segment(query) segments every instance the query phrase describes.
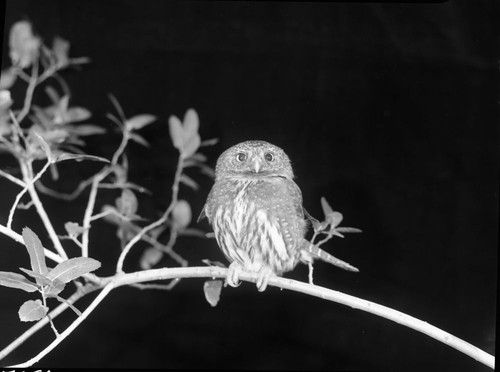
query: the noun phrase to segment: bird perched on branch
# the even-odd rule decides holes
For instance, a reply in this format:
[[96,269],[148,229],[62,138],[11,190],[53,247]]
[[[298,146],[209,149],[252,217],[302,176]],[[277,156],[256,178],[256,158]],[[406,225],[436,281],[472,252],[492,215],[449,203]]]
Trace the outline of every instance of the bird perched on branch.
[[[301,191],[293,180],[294,176],[289,158],[281,148],[264,141],[246,141],[231,147],[221,154],[217,162],[215,172],[216,178],[199,219],[206,215],[214,231],[215,237],[226,258],[231,262],[226,282],[230,286],[237,286],[239,273],[243,271],[258,273],[257,287],[259,291],[264,291],[271,276],[293,270],[300,261],[308,263],[315,257],[339,266],[344,263],[304,239],[306,228]],[[346,263],[348,270],[358,271]]]

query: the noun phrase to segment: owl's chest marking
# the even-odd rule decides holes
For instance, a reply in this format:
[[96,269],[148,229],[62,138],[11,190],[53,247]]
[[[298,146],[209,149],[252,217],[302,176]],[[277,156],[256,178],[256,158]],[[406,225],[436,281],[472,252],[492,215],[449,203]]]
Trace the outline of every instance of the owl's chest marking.
[[294,219],[286,216],[296,212],[285,201],[282,189],[273,182],[249,179],[249,180],[225,181],[214,191],[210,205],[209,218],[213,227],[218,242],[227,258],[231,261],[240,262],[248,271],[259,271],[264,266],[271,267],[275,272],[279,273],[293,269],[298,260],[297,247],[298,234],[292,234],[291,229],[298,226],[290,226]]

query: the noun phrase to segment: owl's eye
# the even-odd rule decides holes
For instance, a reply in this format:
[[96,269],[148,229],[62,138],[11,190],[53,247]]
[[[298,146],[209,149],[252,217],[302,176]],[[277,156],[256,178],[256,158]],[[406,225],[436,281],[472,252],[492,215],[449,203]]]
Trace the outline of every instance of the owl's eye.
[[273,153],[267,152],[264,156],[267,161],[270,162],[274,161],[275,158]]
[[239,162],[244,162],[246,160],[247,156],[245,153],[241,152],[236,155],[236,160]]

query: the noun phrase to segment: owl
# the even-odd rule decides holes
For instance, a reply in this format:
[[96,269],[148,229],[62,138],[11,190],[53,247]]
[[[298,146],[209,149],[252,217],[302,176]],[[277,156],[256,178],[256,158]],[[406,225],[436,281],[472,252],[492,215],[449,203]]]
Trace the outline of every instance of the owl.
[[318,256],[318,251],[304,255],[306,223],[302,206],[302,197],[300,189],[293,180],[294,176],[289,158],[281,148],[264,141],[246,141],[228,149],[219,156],[215,171],[215,182],[209,194],[200,218],[206,216],[213,229],[217,242],[227,259],[231,262],[226,283],[233,287],[238,285],[238,276],[241,271],[258,273],[257,287],[259,291],[264,291],[271,276],[293,270],[301,260],[306,261],[312,256]]

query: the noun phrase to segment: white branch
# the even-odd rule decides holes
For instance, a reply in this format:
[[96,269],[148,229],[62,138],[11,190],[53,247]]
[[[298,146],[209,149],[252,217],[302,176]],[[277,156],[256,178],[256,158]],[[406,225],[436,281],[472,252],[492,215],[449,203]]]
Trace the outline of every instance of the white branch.
[[[302,293],[345,305],[383,317],[425,334],[453,348],[494,369],[495,357],[467,342],[426,322],[391,308],[366,300],[326,288],[280,277],[272,277],[269,281],[269,285]],[[195,277],[213,277],[226,278],[227,269],[218,267],[190,267],[186,268],[166,268],[142,271],[119,275],[111,280],[116,287],[136,283],[154,280]],[[254,282],[258,280],[258,275],[242,272],[238,279]]]

